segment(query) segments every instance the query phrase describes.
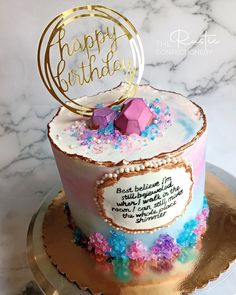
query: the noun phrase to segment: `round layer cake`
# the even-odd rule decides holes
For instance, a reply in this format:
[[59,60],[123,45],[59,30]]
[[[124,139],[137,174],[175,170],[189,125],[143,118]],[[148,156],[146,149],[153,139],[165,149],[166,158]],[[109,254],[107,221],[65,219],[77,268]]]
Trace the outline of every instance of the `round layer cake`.
[[[158,261],[159,268],[161,262],[172,264],[177,259],[182,262],[189,261],[200,244],[201,237],[206,228],[206,220],[208,213],[207,203],[204,196],[205,168],[206,121],[203,110],[193,102],[179,94],[155,89],[148,85],[140,85],[135,96],[141,98],[152,114],[146,127],[141,129],[139,134],[128,132],[117,128],[113,120],[106,125],[96,129],[91,124],[91,119],[74,114],[64,107],[60,109],[48,126],[48,133],[67,199],[68,203],[67,213],[71,215],[75,224],[74,241],[79,245],[84,245],[97,257],[135,261]],[[89,106],[96,104],[96,108],[101,108],[122,95],[124,85],[120,85],[115,89],[89,97],[80,98],[80,103]],[[123,119],[128,129],[126,120],[141,120],[137,113]],[[124,106],[113,106],[112,110],[120,117]],[[142,113],[144,117],[149,115]]]

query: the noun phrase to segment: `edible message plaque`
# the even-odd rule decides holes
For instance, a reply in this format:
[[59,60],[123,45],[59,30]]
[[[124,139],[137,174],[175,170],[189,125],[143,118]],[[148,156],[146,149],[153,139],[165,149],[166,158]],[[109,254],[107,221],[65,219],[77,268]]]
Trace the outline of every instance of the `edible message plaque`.
[[[183,162],[175,164],[171,163],[155,168],[147,168],[141,171],[126,172],[120,173],[117,178],[113,179],[107,178],[97,186],[97,201],[101,214],[105,220],[115,227],[128,232],[150,232],[169,225],[183,214],[192,197],[192,189],[193,183],[191,166]],[[182,179],[181,184],[178,180]]]

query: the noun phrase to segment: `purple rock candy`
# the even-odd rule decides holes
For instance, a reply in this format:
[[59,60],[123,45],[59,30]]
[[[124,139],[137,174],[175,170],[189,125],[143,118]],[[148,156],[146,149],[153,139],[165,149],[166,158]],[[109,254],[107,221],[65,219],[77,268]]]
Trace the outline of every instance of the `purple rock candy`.
[[114,122],[114,121],[117,116],[117,112],[114,110],[108,107],[103,107],[95,109],[91,118],[91,122],[92,128],[105,128],[109,123]]
[[127,101],[124,106],[120,115],[119,116],[115,121],[115,123],[116,127],[120,130],[122,134],[130,135],[131,134],[136,134],[140,135],[143,130],[150,124],[153,118],[154,117],[152,112],[145,102],[140,98],[132,98]]

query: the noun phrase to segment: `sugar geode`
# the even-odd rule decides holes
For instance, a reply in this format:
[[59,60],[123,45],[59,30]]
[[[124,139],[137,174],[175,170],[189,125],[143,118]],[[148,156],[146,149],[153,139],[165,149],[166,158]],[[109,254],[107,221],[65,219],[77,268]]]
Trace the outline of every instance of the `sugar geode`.
[[95,109],[91,118],[91,122],[92,128],[105,128],[109,123],[114,121],[117,116],[117,112],[114,110],[108,107],[103,107]]
[[117,119],[115,120],[115,124],[117,128],[121,131],[121,133],[128,135],[132,134],[136,134],[140,135],[143,130],[150,124],[154,116],[152,112],[148,106],[144,101],[142,98],[132,98],[127,101],[124,106],[121,113]]

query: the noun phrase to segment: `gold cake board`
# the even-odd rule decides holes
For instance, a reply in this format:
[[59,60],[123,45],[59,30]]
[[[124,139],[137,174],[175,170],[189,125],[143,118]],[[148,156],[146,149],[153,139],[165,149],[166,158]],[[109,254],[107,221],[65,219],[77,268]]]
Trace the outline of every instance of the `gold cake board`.
[[[86,250],[75,245],[72,241],[72,231],[66,226],[67,222],[66,217],[63,211],[63,205],[65,197],[63,192],[53,194],[44,201],[39,210],[33,217],[29,227],[27,239],[28,255],[29,263],[32,271],[39,286],[46,295],[75,295],[92,293],[97,294],[102,293],[105,295],[137,295],[141,294],[154,295],[158,295],[191,294],[194,290],[206,286],[208,282],[218,278],[221,273],[225,271],[236,257],[236,197],[217,177],[207,172],[206,179],[206,193],[210,209],[210,214],[208,222],[208,229],[203,239],[202,247],[200,257],[195,263],[191,262],[186,264],[176,263],[174,269],[167,273],[162,273],[148,274],[148,279],[146,277],[127,283],[121,282],[109,271],[105,269],[103,265],[96,263],[94,259]],[[81,291],[78,287],[82,289],[88,291]],[[44,234],[44,240],[41,238]],[[45,251],[44,243],[46,247]]]

